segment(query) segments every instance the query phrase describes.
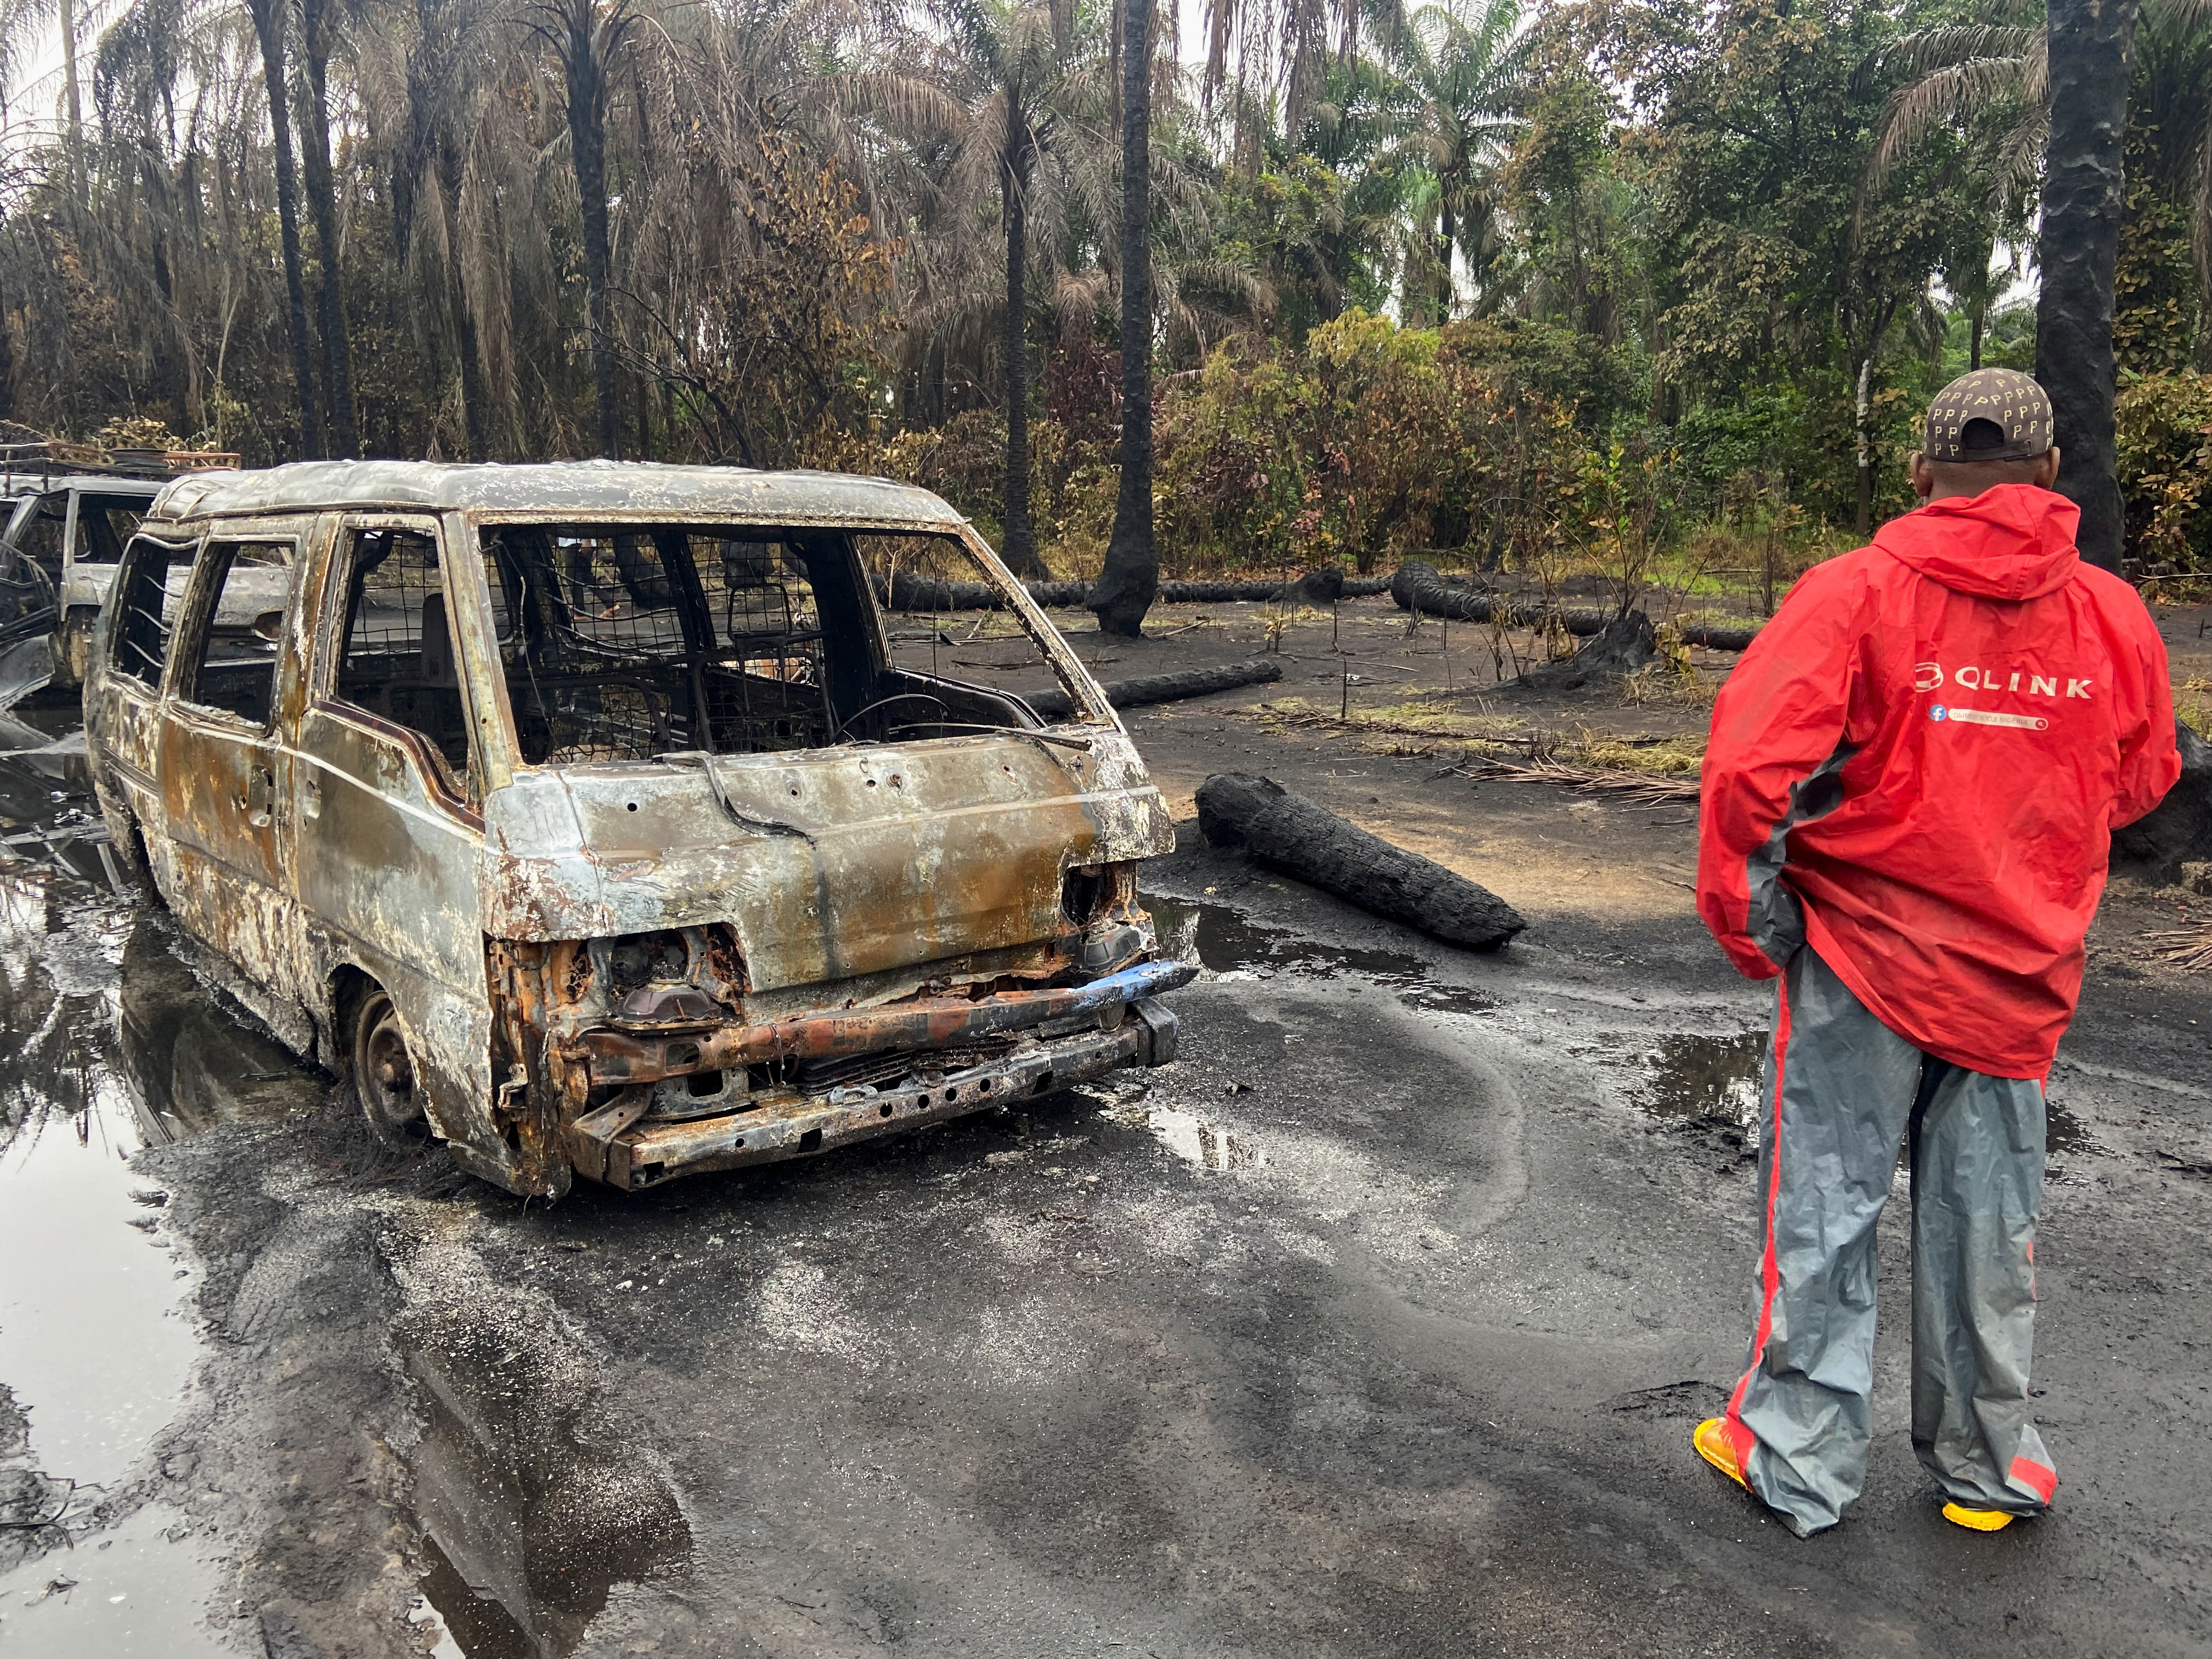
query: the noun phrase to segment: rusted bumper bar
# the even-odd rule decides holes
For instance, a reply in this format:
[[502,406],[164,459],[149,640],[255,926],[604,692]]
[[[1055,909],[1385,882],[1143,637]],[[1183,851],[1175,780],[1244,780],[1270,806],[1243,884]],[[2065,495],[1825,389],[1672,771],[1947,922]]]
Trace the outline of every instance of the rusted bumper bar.
[[[604,1179],[624,1189],[648,1186],[677,1176],[808,1155],[843,1144],[1042,1096],[1128,1064],[1146,1065],[1170,1056],[1156,1053],[1161,1015],[1139,1007],[1124,1024],[1112,1031],[1089,1031],[1023,1048],[1005,1059],[932,1080],[914,1079],[890,1089],[838,1089],[826,1096],[790,1100],[720,1117],[665,1124],[645,1121],[617,1135],[605,1147]],[[1166,1042],[1172,1042],[1173,1021],[1168,1017]]]
[[696,1034],[647,1037],[602,1028],[582,1033],[593,1084],[619,1085],[790,1057],[820,1059],[870,1053],[939,1048],[1137,1001],[1182,986],[1196,976],[1196,964],[1177,961],[1142,963],[1082,986],[1042,991],[1006,993],[983,999],[933,998],[851,1012],[806,1017]]

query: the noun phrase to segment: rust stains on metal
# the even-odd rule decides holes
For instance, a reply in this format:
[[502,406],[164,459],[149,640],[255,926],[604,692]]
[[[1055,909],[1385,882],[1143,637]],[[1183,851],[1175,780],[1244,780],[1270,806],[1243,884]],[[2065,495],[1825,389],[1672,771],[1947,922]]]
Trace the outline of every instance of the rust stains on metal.
[[[926,491],[826,475],[633,466],[449,467],[375,463],[200,476],[169,487],[126,556],[88,653],[87,714],[96,780],[110,825],[241,996],[291,1044],[343,1071],[372,1002],[404,1034],[420,1123],[470,1170],[514,1191],[555,1196],[577,1175],[623,1186],[816,1150],[1172,1054],[1173,1018],[1152,1000],[1189,976],[1164,963],[1137,890],[1137,863],[1172,848],[1172,826],[1132,740],[1066,644],[964,520]],[[1068,720],[1048,726],[1012,687],[949,677],[936,656],[899,658],[875,594],[919,557],[989,581]]]

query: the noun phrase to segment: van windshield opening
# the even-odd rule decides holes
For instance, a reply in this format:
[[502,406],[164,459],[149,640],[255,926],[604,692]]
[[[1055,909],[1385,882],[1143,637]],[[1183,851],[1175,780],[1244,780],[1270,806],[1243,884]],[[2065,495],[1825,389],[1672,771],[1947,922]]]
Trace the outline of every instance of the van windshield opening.
[[[1034,729],[1066,713],[1066,696],[1045,653],[1007,613],[994,613],[991,635],[957,639],[938,618],[886,617],[878,605],[894,568],[944,570],[972,585],[984,574],[957,538],[787,527],[572,524],[495,526],[484,532],[483,550],[498,644],[524,764],[639,760],[687,750],[733,754],[817,749],[845,743],[915,740],[989,728]],[[1043,714],[1026,699],[1042,693]]]

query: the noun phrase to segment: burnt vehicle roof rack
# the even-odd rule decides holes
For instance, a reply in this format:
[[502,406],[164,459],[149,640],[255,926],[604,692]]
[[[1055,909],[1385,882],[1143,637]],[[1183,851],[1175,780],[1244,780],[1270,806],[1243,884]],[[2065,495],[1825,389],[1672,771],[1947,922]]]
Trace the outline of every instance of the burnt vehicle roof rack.
[[0,495],[52,489],[57,479],[88,476],[165,481],[198,472],[239,468],[241,460],[239,453],[179,449],[128,448],[108,450],[94,445],[63,440],[0,444]]

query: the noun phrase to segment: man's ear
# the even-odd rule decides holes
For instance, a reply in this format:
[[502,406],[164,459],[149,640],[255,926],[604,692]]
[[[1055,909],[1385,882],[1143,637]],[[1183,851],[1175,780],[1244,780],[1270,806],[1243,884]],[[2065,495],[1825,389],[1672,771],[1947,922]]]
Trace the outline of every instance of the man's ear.
[[1913,489],[1919,500],[1924,504],[1930,499],[1935,487],[1935,479],[1933,469],[1923,452],[1915,450],[1911,456],[1908,464],[1909,477]]
[[2055,489],[2061,466],[2062,451],[2055,444],[2036,459],[2031,482],[2038,487],[2048,489]]

